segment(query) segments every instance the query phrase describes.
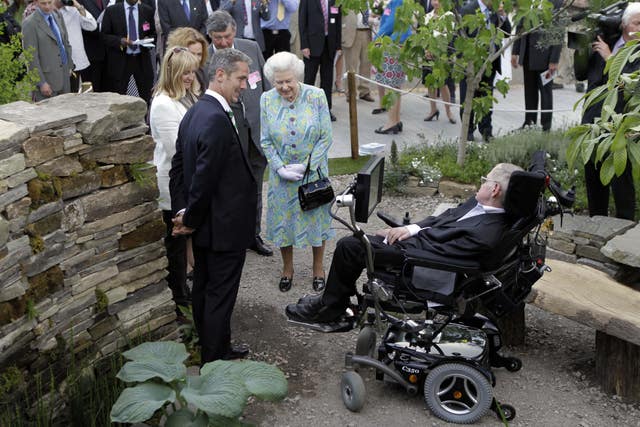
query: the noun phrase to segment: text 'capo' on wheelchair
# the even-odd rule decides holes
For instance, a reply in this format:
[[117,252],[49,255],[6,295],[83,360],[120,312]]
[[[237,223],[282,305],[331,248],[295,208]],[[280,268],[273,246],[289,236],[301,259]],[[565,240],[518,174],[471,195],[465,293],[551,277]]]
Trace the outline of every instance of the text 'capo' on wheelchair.
[[[546,241],[550,218],[573,206],[575,190],[563,191],[544,169],[546,153],[536,152],[530,170],[514,172],[511,177],[504,204],[509,226],[489,265],[437,256],[419,249],[405,249],[404,266],[395,268],[375,269],[371,243],[356,222],[366,222],[381,199],[384,158],[375,157],[365,166],[356,179],[335,201],[336,207],[347,207],[350,214],[349,223],[332,212],[333,217],[350,229],[366,248],[366,265],[367,279],[352,316],[346,315],[343,324],[333,325],[335,331],[361,326],[354,352],[346,354],[346,371],[342,376],[341,391],[344,403],[351,411],[358,411],[364,406],[366,390],[362,378],[355,370],[370,367],[375,369],[377,379],[399,383],[411,394],[423,391],[426,404],[435,415],[445,421],[464,424],[476,422],[491,409],[504,421],[515,418],[515,407],[501,404],[493,396],[494,376],[491,367],[504,367],[513,373],[522,367],[521,359],[499,355],[502,342],[500,331],[493,321],[521,306],[534,284],[549,268],[545,263]],[[378,215],[391,226],[400,225],[384,215]],[[553,194],[547,199],[543,198],[546,188]],[[479,307],[492,318],[479,314]],[[378,345],[377,331],[383,332]]]

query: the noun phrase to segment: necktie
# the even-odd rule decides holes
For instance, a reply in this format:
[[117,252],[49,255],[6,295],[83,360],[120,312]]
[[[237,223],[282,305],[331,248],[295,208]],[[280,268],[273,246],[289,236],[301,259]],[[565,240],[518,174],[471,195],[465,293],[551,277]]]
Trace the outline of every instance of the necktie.
[[185,15],[188,21],[189,19],[190,21],[190,10],[189,5],[187,0],[183,0],[183,8]]
[[248,24],[247,9],[245,0],[237,0],[242,2],[243,20],[245,26]]
[[323,15],[324,19],[324,32],[326,36],[328,33],[328,21],[327,4],[327,0],[320,0]]
[[228,110],[227,113],[231,120],[233,125],[236,129],[237,132],[237,126],[234,115],[232,110]]
[[490,10],[487,8],[485,8],[484,11],[486,26],[488,28],[490,27],[491,19],[490,21],[491,14]]
[[370,12],[368,8],[362,12],[362,21],[365,26],[369,26],[369,16]]
[[53,20],[53,16],[49,15],[48,18],[48,23],[55,37],[60,53],[61,62],[63,65],[67,63],[67,54],[59,31]]
[[285,16],[285,9],[284,4],[280,1],[278,1],[277,12],[276,18],[280,21],[284,20]]
[[[129,6],[128,25],[128,33],[129,40],[134,41],[138,40],[138,36],[137,31],[136,24],[133,12],[134,10],[134,6]],[[139,49],[138,45],[133,45],[129,47],[130,50],[135,52]]]

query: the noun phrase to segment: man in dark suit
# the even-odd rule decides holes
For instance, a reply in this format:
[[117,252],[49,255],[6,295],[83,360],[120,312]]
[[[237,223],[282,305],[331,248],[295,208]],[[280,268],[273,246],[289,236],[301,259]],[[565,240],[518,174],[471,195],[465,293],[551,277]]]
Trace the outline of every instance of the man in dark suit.
[[[305,66],[304,84],[314,85],[319,68],[320,70],[320,87],[324,90],[330,111],[332,107],[333,64],[336,52],[341,49],[341,37],[342,29],[340,8],[335,5],[335,0],[301,0],[299,10],[299,26],[300,46]],[[334,114],[330,113],[332,122],[336,120]]]
[[[511,24],[506,14],[501,5],[494,11],[493,3],[499,0],[473,0],[463,5],[460,11],[461,15],[475,14],[479,10],[486,16],[486,25],[492,25],[508,34],[511,32]],[[490,75],[484,74],[482,78],[480,89],[475,91],[474,97],[493,96],[493,83],[496,73],[501,73],[501,58],[499,57],[493,61]],[[485,142],[487,142],[493,137],[492,130],[492,113],[490,110],[486,115],[481,118],[477,126]],[[460,92],[461,104],[464,104],[466,98],[467,82],[463,79],[460,83]],[[473,142],[474,124],[474,114],[472,111],[469,127],[467,134],[467,139]],[[500,46],[494,45],[491,50],[496,51],[500,49]],[[469,37],[475,37],[476,34],[469,34]],[[483,85],[486,89],[482,89]]]
[[29,68],[38,70],[39,79],[37,89],[32,92],[36,101],[70,92],[70,72],[74,67],[72,62],[71,49],[68,39],[68,33],[64,21],[55,9],[53,0],[37,0],[37,9],[23,21],[22,31],[23,35],[23,48],[33,48],[33,56],[30,61]]
[[[103,74],[106,70],[105,57],[106,59],[106,50],[100,34],[100,29],[99,27],[92,31],[82,30],[83,40],[90,66],[82,70],[80,74],[84,82],[90,81],[94,92],[103,92]],[[93,17],[97,20],[103,11],[108,4],[108,0],[78,0]]]
[[133,43],[136,41],[151,38],[155,43],[156,35],[154,21],[154,12],[149,6],[136,0],[126,0],[108,7],[104,12],[101,29],[102,39],[107,49],[106,57],[108,66],[106,76],[105,89],[126,95],[129,81],[133,75],[139,94],[149,105],[154,76],[151,60],[150,48]]
[[[526,35],[514,43],[512,54],[511,63],[515,70],[520,64],[523,68],[523,75],[525,106],[525,110],[538,110],[538,101],[540,97],[540,110],[553,110],[553,104],[552,81],[543,86],[540,74],[546,70],[549,76],[557,70],[562,47],[562,42],[551,45],[545,44],[541,46],[540,42],[544,32],[540,30]],[[551,127],[552,112],[540,113],[541,124],[544,131],[549,131]],[[525,121],[522,128],[537,124],[537,111],[527,111],[525,115]],[[562,4],[557,0],[553,0],[554,8],[559,8]]]
[[158,0],[158,14],[164,39],[166,40],[172,30],[181,27],[191,27],[199,31],[206,36],[206,21],[208,16],[206,6],[204,0]]
[[257,181],[258,195],[255,240],[250,249],[263,256],[272,256],[273,252],[264,242],[261,237],[262,199],[263,176],[267,163],[260,142],[260,98],[263,92],[270,90],[271,86],[264,76],[263,72],[264,60],[259,45],[254,41],[236,38],[236,22],[227,11],[218,10],[213,13],[207,22],[207,32],[212,41],[208,51],[209,59],[213,57],[218,49],[234,48],[246,54],[252,61],[249,67],[248,87],[241,95],[241,103],[230,103],[236,117],[246,118],[248,129],[243,131],[242,126],[238,126],[239,131],[243,145],[248,153],[253,172]]
[[265,50],[265,42],[261,27],[261,19],[268,21],[271,13],[268,1],[264,0],[223,0],[221,4],[220,9],[228,12],[234,19],[236,23],[237,37],[255,41],[260,46],[261,52]]
[[[493,249],[497,247],[507,226],[503,204],[511,173],[522,168],[511,164],[502,163],[493,168],[483,181],[476,195],[458,207],[447,211],[437,217],[431,216],[416,224],[379,231],[376,236],[369,236],[374,252],[374,263],[379,266],[401,266],[404,260],[403,249],[416,248],[438,255],[458,259],[467,259],[480,260],[483,264],[491,259]],[[287,316],[294,320],[305,322],[331,322],[340,317],[348,306],[350,297],[356,293],[356,282],[365,266],[366,255],[364,247],[357,237],[350,236],[342,239],[338,242],[333,258],[324,293],[320,297],[302,300],[297,304],[290,304],[286,309]]]
[[202,98],[186,114],[180,124],[170,176],[170,189],[175,228],[173,234],[191,234],[195,261],[192,293],[194,322],[200,339],[202,364],[215,360],[239,358],[247,355],[248,348],[232,348],[230,321],[236,299],[247,248],[253,243],[254,238],[257,189],[247,154],[242,148],[229,103],[238,101],[241,91],[246,88],[251,59],[235,49],[219,50],[209,65],[210,86]]

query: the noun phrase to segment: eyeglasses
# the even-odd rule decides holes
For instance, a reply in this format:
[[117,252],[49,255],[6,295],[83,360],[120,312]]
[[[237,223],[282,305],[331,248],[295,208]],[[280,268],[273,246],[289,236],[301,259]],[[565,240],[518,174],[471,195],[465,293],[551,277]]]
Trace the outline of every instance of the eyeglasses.
[[168,61],[172,58],[174,54],[177,54],[181,52],[188,52],[188,49],[185,47],[177,46],[173,48],[172,49],[168,58]]

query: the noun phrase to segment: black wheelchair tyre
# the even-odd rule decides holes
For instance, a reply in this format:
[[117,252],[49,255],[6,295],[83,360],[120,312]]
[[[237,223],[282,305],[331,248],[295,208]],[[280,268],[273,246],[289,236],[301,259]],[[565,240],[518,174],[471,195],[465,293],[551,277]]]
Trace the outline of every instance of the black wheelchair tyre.
[[[502,412],[503,417],[504,415],[504,420],[509,421],[513,420],[514,419],[516,415],[516,411],[514,407],[512,405],[508,404],[500,404],[500,409]],[[500,421],[503,421],[502,417],[498,411],[497,416]]]
[[341,393],[344,405],[352,412],[359,412],[364,406],[366,395],[366,391],[364,383],[361,376],[356,372],[352,371],[343,372],[341,383]]
[[356,343],[355,354],[361,356],[366,356],[373,357],[374,355],[376,343],[376,334],[375,329],[371,326],[366,325],[362,328],[358,335]]
[[506,362],[505,368],[510,372],[515,372],[519,371],[522,367],[522,360],[516,357],[508,357]]
[[481,372],[469,365],[458,363],[446,363],[436,367],[430,371],[425,381],[424,388],[425,402],[434,415],[447,422],[466,424],[474,423],[484,416],[490,408],[493,400],[493,390],[489,381]]

